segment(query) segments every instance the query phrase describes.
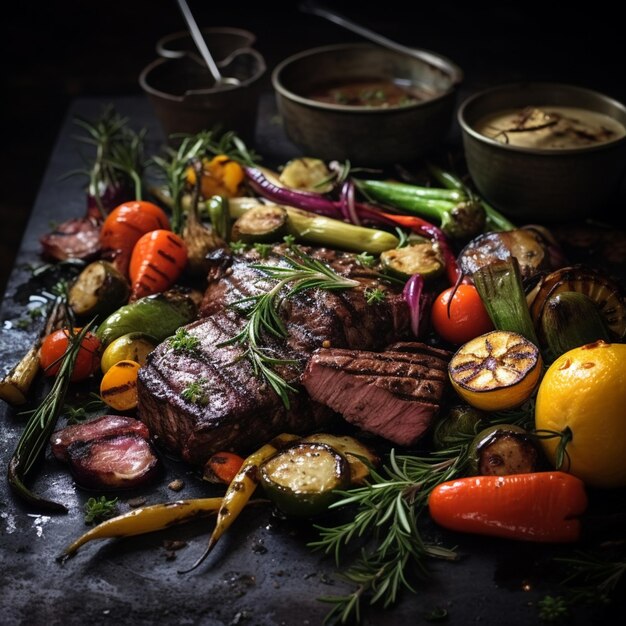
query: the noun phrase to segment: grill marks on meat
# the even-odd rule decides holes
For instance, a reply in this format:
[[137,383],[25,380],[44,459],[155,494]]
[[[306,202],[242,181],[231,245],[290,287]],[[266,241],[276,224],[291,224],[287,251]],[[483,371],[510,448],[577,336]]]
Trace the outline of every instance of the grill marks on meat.
[[368,432],[375,434],[403,446],[413,445],[425,433],[438,411],[447,381],[447,353],[419,343],[400,343],[381,353],[357,350],[333,349],[320,349],[312,356],[302,378],[303,383],[312,399],[329,407],[340,414],[349,422]]
[[124,416],[112,415],[105,415],[89,422],[68,426],[54,433],[51,438],[52,453],[57,459],[68,463],[72,474],[77,482],[84,487],[108,489],[117,488],[133,488],[145,484],[155,477],[159,469],[159,461],[149,441],[149,431],[145,424],[136,419]]
[[[286,409],[279,398],[264,379],[257,377],[240,346],[216,346],[236,335],[245,323],[245,317],[229,306],[242,298],[265,292],[275,284],[251,263],[285,264],[277,254],[262,260],[255,253],[237,257],[229,264],[222,253],[213,256],[214,265],[209,274],[210,282],[201,308],[204,318],[186,327],[188,332],[199,339],[200,345],[192,352],[176,352],[165,341],[149,356],[147,364],[140,370],[138,384],[140,417],[169,449],[180,452],[184,459],[195,464],[203,463],[212,453],[230,449],[245,452],[264,443],[281,432],[305,433],[320,428],[332,419],[333,413],[327,408],[310,400],[300,387],[299,379],[311,354],[327,342],[334,346],[379,350],[408,329],[408,309],[402,297],[379,283],[372,274],[357,266],[352,255],[322,251],[325,261],[335,261],[337,270],[352,277],[357,274],[360,287],[338,291],[308,290],[284,300],[279,312],[288,330],[287,340],[266,338],[263,345],[275,358],[293,360],[295,364],[276,368],[277,372],[301,392],[290,395],[291,409]],[[384,302],[371,306],[366,303],[364,290],[375,286],[387,290],[388,296]],[[202,396],[197,403],[186,401],[181,394],[188,385],[201,381]]]

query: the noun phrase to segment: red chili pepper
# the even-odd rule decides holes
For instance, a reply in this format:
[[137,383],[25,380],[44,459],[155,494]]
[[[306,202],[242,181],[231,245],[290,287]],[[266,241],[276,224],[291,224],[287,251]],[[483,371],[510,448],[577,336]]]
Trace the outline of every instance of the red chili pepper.
[[177,235],[171,231],[158,229],[147,233],[141,237],[134,246],[130,262],[129,272],[132,284],[131,301],[149,295],[161,292],[173,285],[183,271],[187,262],[187,250],[184,241]]
[[434,521],[444,527],[454,531],[495,536],[525,541],[548,542],[576,542],[581,536],[581,521],[575,518],[584,512],[587,506],[587,498],[583,482],[572,475],[556,471],[531,473],[503,476],[482,476],[462,478],[441,484],[432,491],[429,500],[430,514]]

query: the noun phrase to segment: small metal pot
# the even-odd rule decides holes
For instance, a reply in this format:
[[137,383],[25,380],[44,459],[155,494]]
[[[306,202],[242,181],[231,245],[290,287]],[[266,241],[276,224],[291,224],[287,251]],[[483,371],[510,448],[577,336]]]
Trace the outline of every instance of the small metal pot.
[[261,80],[266,70],[265,58],[257,51],[247,46],[255,40],[253,34],[238,29],[210,28],[202,31],[219,67],[226,75],[233,76],[241,81],[241,85],[213,88],[214,80],[201,58],[192,50],[183,33],[175,33],[160,40],[157,46],[158,51],[167,58],[157,59],[144,68],[139,77],[139,83],[149,97],[158,118],[167,136],[183,133],[194,134],[204,130],[219,129],[223,131],[236,131],[245,141],[253,141],[256,125],[258,104],[262,85]]
[[[461,73],[454,64],[441,57],[444,67],[449,67],[449,72],[437,69],[416,58],[369,44],[339,44],[307,50],[285,59],[273,70],[272,81],[286,132],[290,139],[309,155],[324,159],[350,160],[356,165],[376,165],[411,160],[428,152],[444,139],[451,125],[457,89],[456,77]],[[382,78],[405,81],[411,84],[436,90],[438,94],[430,99],[412,104],[386,107],[351,106],[316,101],[307,96],[322,86],[352,80],[369,80]]]
[[529,106],[564,106],[581,108],[605,114],[615,119],[626,127],[626,106],[598,92],[574,86],[550,83],[507,84],[483,91],[468,98],[459,108],[458,120],[462,130],[464,150],[469,172],[479,192],[485,199],[514,220],[560,221],[589,216],[605,207],[616,194],[626,169],[626,137],[582,148],[546,150],[520,147],[504,144],[483,135],[474,129],[478,121],[490,114],[509,109],[519,109]]

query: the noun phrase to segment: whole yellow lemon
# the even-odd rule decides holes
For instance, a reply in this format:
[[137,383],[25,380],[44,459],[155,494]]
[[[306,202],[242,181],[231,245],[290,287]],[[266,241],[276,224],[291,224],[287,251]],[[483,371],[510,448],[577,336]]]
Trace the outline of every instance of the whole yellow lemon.
[[[569,351],[558,358],[549,368],[540,384],[537,396],[535,416],[536,428],[562,432],[569,428],[572,437],[566,447],[570,465],[566,456],[563,469],[570,472],[592,487],[611,488],[626,486],[626,345],[599,341]],[[549,459],[555,463],[560,438],[542,439],[543,447]]]

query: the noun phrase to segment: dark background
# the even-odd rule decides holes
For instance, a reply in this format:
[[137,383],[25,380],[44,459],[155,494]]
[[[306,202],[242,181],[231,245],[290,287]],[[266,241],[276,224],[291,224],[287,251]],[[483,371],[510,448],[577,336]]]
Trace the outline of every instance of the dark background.
[[[32,206],[44,168],[71,99],[84,96],[142,95],[136,80],[142,68],[155,57],[154,44],[162,36],[185,27],[175,1],[124,0],[90,1],[71,0],[45,3],[21,3],[4,22],[2,42],[2,99],[0,163],[2,185],[0,196],[0,288],[2,292]],[[568,3],[510,3],[488,4],[385,0],[381,2],[328,2],[330,6],[365,25],[407,45],[435,50],[453,59],[465,71],[465,89],[470,93],[480,88],[519,79],[561,81],[596,89],[626,102],[626,49],[620,19],[603,3],[588,3],[580,12]],[[258,34],[256,48],[265,56],[269,69],[288,54],[313,46],[360,39],[323,19],[299,12],[297,3],[188,0],[202,26],[228,26],[246,28]],[[270,89],[268,73],[265,86]]]

